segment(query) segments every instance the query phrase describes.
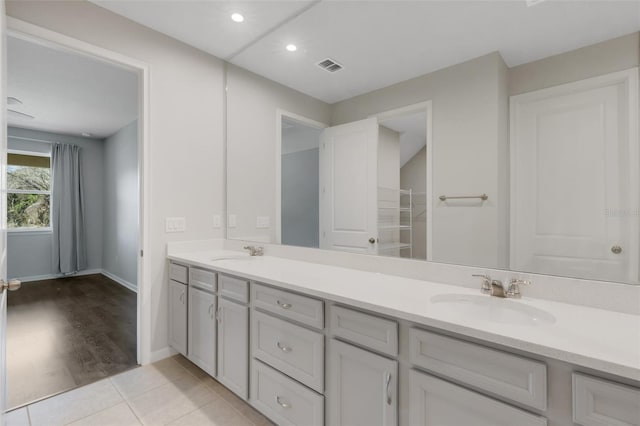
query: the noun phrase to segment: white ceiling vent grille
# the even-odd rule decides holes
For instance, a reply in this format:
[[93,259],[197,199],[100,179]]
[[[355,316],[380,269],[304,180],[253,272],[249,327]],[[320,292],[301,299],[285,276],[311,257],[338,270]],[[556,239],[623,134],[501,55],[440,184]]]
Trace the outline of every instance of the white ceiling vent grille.
[[332,73],[340,70],[344,67],[343,66],[335,61],[329,58],[328,58],[316,64],[319,66],[319,67],[327,71]]

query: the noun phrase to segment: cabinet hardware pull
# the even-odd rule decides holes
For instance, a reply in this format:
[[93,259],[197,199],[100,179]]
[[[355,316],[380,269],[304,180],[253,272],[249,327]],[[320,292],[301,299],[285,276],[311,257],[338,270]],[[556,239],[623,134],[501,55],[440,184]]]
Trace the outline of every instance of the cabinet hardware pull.
[[286,409],[290,408],[291,406],[291,404],[287,402],[284,401],[280,396],[276,396],[276,400],[277,404]]
[[219,322],[221,322],[221,314],[220,316],[222,309],[221,305],[216,311],[216,320]]
[[288,303],[284,303],[279,300],[276,301],[277,305],[284,309],[290,309],[292,306],[292,304]]
[[180,296],[180,300],[183,304],[184,302],[184,298],[185,294],[183,291]]
[[211,304],[208,309],[208,311],[210,318],[213,318],[212,310],[214,305],[212,304]]
[[386,393],[387,397],[387,404],[390,405],[392,404],[392,399],[390,391],[391,378],[391,374],[390,373],[386,373],[385,384]]
[[286,353],[293,351],[291,347],[282,345],[280,342],[277,342],[277,347],[282,351]]

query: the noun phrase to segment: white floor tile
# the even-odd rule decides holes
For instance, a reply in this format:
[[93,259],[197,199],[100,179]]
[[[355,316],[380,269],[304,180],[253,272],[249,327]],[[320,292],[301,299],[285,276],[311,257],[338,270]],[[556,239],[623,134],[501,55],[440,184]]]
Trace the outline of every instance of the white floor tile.
[[110,379],[126,400],[129,400],[157,387],[164,385],[172,381],[191,376],[189,372],[171,357],[156,363],[128,371],[115,376]]
[[217,426],[225,426],[232,420],[241,415],[231,406],[231,405],[222,399],[217,399],[212,402],[178,419],[170,424],[172,426],[202,426],[206,425]]
[[217,394],[200,380],[190,375],[158,387],[127,401],[137,416],[144,424],[153,426],[166,424],[187,414],[219,398]]
[[88,416],[124,401],[110,381],[105,379],[95,383],[75,389],[73,390],[28,406],[28,409],[32,425],[37,426],[41,425],[48,426],[63,425]]
[[69,426],[139,426],[141,424],[129,406],[124,402],[119,404],[69,424]]
[[24,407],[5,414],[5,426],[29,426],[30,424],[27,409],[28,408]]

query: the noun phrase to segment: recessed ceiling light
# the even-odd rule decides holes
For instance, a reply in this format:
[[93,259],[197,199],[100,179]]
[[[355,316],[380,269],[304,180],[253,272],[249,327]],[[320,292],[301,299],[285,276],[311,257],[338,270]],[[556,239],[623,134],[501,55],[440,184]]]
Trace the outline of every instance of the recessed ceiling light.
[[290,44],[286,45],[286,50],[290,52],[295,52],[297,50],[297,46],[293,44]]
[[242,14],[238,13],[233,13],[231,16],[231,18],[234,22],[239,23],[243,22],[244,21],[244,17]]
[[92,135],[91,133],[83,132],[81,135],[84,137],[91,137]]
[[546,0],[526,0],[526,5],[529,7],[534,6],[541,3],[545,1]]

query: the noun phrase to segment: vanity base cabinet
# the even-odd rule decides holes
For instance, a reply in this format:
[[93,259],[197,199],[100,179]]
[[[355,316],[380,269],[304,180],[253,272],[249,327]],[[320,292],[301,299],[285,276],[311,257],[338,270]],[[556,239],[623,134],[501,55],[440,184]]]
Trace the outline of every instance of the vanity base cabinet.
[[169,345],[180,353],[187,356],[187,323],[188,285],[173,280],[169,280]]
[[255,359],[252,362],[252,374],[251,399],[254,406],[273,421],[282,426],[324,426],[324,397],[274,369]]
[[574,372],[572,376],[573,396],[573,421],[582,426],[640,426],[640,389]]
[[383,426],[394,426],[398,424],[397,393],[398,362],[337,340],[329,340],[327,367],[327,425],[336,426]]
[[463,425],[486,426],[547,426],[546,419],[464,388],[412,369],[409,373],[409,425],[414,426],[452,426]]
[[215,318],[216,300],[216,296],[196,288],[189,288],[188,321],[188,358],[194,363],[210,375],[215,376],[216,370],[216,323]]
[[244,400],[248,399],[249,347],[248,343],[249,337],[249,320],[248,307],[221,297],[218,301],[217,319],[218,323],[218,357],[217,380]]

